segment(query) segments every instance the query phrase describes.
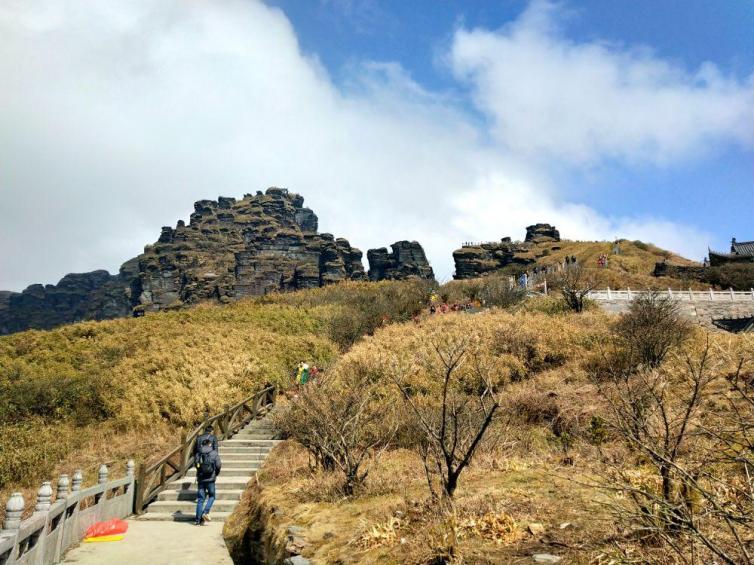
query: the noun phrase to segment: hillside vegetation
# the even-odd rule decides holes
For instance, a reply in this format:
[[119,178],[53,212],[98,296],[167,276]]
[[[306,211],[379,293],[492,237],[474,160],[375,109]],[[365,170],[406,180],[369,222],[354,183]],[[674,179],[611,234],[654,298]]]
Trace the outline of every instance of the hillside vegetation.
[[34,493],[41,480],[54,478],[55,473],[81,468],[93,479],[96,467],[103,461],[121,464],[131,457],[138,461],[147,460],[177,443],[181,429],[200,421],[205,412],[214,413],[251,394],[267,382],[290,387],[295,366],[302,359],[325,369],[359,336],[393,320],[407,320],[423,305],[428,293],[423,283],[385,283],[349,283],[287,295],[277,295],[225,305],[203,305],[195,308],[154,314],[146,317],[74,324],[50,331],[27,331],[0,338],[0,498],[19,485]]
[[[660,301],[626,319],[613,318],[598,311],[559,313],[537,299],[517,311],[492,310],[478,314],[450,313],[383,328],[357,344],[337,361],[328,378],[299,393],[280,423],[296,439],[281,447],[259,476],[260,486],[249,512],[265,517],[269,531],[295,524],[306,533],[305,557],[324,563],[503,563],[530,562],[532,554],[555,554],[568,563],[710,563],[714,556],[703,539],[733,563],[746,562],[743,553],[753,540],[750,447],[754,438],[752,337],[715,333],[685,325]],[[439,433],[451,430],[446,446],[467,448],[469,435],[489,412],[493,396],[499,404],[492,423],[453,492],[442,495],[447,478],[443,458],[433,455],[433,441],[421,431],[426,424]],[[346,415],[351,397],[368,403],[351,415],[360,424],[352,427],[317,418],[317,412]],[[348,474],[353,458],[367,449],[356,473],[356,489]],[[300,425],[306,415],[313,434]],[[267,515],[258,508],[276,509]]]

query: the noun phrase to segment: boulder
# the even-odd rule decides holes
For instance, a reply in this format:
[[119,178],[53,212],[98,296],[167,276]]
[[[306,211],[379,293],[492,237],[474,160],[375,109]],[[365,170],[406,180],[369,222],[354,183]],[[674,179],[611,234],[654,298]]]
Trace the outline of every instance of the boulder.
[[538,224],[531,225],[526,228],[526,233],[525,242],[530,242],[537,243],[551,241],[560,241],[560,235],[558,230],[552,225],[545,223],[536,223]]
[[419,242],[403,240],[391,245],[391,253],[385,248],[370,249],[367,253],[369,265],[369,279],[374,281],[385,280],[403,280],[412,278],[434,280],[434,273]]

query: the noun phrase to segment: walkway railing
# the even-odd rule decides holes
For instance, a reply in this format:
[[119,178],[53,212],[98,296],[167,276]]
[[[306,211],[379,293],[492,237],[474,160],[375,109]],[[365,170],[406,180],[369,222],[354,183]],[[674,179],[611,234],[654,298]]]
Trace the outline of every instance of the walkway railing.
[[205,418],[203,422],[191,431],[184,434],[180,445],[156,462],[149,465],[140,464],[136,480],[136,493],[134,503],[134,514],[141,514],[149,503],[155,499],[168,485],[172,481],[185,475],[194,463],[194,447],[196,439],[206,427],[211,426],[219,441],[229,438],[251,421],[267,413],[276,401],[276,388],[271,385],[236,404],[228,407],[221,413]]
[[715,291],[711,289],[705,291],[685,290],[649,291],[638,291],[629,289],[621,290],[615,290],[608,288],[604,290],[593,290],[588,293],[587,298],[594,300],[631,300],[637,297],[651,292],[655,292],[668,297],[681,301],[747,301],[749,300],[754,301],[754,289],[747,291],[736,291],[732,290],[724,291]]
[[5,518],[0,535],[0,565],[51,565],[60,561],[68,548],[80,542],[88,528],[94,523],[115,518],[125,518],[132,513],[134,494],[134,462],[129,460],[125,478],[108,481],[108,468],[103,464],[98,471],[98,484],[82,490],[83,475],[80,470],[74,473],[71,480],[64,474],[58,479],[54,503],[52,482],[44,482],[39,490],[33,514],[29,518],[21,520],[27,506],[20,492],[13,493],[7,503]]

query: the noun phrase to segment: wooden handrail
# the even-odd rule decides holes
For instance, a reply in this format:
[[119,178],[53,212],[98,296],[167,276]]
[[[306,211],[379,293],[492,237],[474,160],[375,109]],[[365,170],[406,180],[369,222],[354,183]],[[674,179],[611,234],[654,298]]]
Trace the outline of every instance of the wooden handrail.
[[137,472],[134,502],[134,514],[141,514],[149,503],[175,479],[184,476],[193,464],[195,440],[207,426],[211,426],[219,442],[229,438],[251,421],[268,412],[276,403],[277,393],[275,386],[269,385],[232,406],[227,406],[223,412],[207,417],[196,427],[182,435],[181,444],[151,465],[140,464]]

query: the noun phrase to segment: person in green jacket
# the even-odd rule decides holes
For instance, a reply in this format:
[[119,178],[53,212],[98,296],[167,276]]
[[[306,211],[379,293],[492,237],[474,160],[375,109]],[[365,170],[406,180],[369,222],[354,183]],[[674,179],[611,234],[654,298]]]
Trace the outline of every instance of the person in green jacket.
[[309,366],[307,363],[303,363],[300,375],[299,381],[301,385],[302,385],[306,384],[309,379]]

